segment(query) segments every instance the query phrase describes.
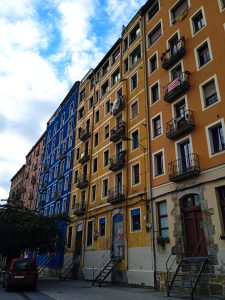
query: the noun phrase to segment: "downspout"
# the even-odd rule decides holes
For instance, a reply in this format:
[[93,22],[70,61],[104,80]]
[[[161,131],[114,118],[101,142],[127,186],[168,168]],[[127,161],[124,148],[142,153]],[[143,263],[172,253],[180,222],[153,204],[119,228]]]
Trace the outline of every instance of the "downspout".
[[150,115],[149,110],[150,110],[149,99],[148,78],[148,67],[146,55],[146,38],[145,15],[141,10],[142,20],[142,29],[143,51],[144,72],[145,88],[145,103],[146,117],[147,139],[147,156],[148,160],[149,180],[149,185],[147,185],[147,201],[149,202],[148,207],[148,212],[151,213],[152,225],[151,231],[152,233],[152,238],[153,260],[153,272],[154,284],[154,288],[157,289],[157,283],[156,272],[157,268],[156,259],[156,251],[155,236],[155,232],[154,211],[152,201],[152,172],[151,174],[152,169],[151,150],[150,119]]

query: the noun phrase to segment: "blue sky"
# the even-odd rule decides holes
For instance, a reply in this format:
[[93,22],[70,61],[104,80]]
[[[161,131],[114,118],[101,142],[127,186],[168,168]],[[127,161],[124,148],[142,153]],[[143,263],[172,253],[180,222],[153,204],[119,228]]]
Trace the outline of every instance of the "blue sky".
[[74,82],[81,79],[91,67],[95,67],[121,34],[122,25],[126,25],[132,17],[146,1],[141,0],[26,0],[0,0],[0,33],[1,37],[0,50],[0,185],[0,199],[8,196],[10,185],[10,179],[25,162],[25,156],[41,135],[45,129],[47,121],[65,96]]

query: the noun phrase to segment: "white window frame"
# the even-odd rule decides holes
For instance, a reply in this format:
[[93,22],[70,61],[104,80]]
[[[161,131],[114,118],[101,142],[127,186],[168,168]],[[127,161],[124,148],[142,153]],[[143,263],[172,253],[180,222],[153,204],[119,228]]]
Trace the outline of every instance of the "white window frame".
[[190,109],[188,107],[187,95],[184,95],[182,96],[178,99],[172,103],[172,114],[173,118],[172,118],[173,120],[176,116],[176,107],[179,102],[184,99],[185,104],[186,108],[186,110]]
[[66,213],[67,201],[66,197],[65,199],[64,197],[62,204],[62,214],[65,213]]
[[[164,33],[163,30],[163,23],[161,18],[153,28],[151,28],[151,29],[146,35],[146,41],[147,49],[149,49],[155,45],[162,37]],[[159,38],[150,45],[149,42],[149,34],[151,34],[159,24],[160,22],[161,26],[161,34]]]
[[[141,184],[141,167],[140,162],[135,162],[137,163],[133,163],[131,166],[131,186],[133,187]],[[134,170],[133,168],[138,165],[139,167],[139,181],[138,183],[134,183]]]
[[[137,117],[139,113],[139,103],[138,99],[133,100],[130,104],[130,119],[132,120],[136,118],[137,118]],[[136,104],[134,103],[137,103],[137,115],[136,116],[132,116],[132,105]]]
[[[142,231],[142,207],[140,206],[132,208],[129,210],[130,214],[129,212],[130,224],[130,233],[134,234]],[[140,229],[138,230],[132,230],[132,218],[131,211],[134,210],[135,210],[138,209],[140,210]]]
[[[88,249],[93,247],[94,233],[94,219],[89,219],[88,221],[87,219],[87,223],[86,236],[86,246]],[[91,222],[92,222],[92,244],[91,245],[87,245],[88,237],[88,223]]]
[[139,128],[135,128],[130,134],[131,142],[131,152],[136,150],[140,148],[139,144],[138,147],[133,149],[133,139],[132,136],[133,138],[133,133],[137,131],[138,133],[138,138],[139,136],[138,143],[140,139],[140,132]]
[[221,12],[225,11],[225,7],[223,8],[222,9],[222,4],[221,0],[218,0],[218,4],[220,12]]
[[[213,61],[213,57],[210,41],[208,36],[207,38],[200,43],[197,47],[195,47],[194,51],[196,66],[197,71],[201,70],[206,66]],[[208,47],[210,56],[210,60],[202,66],[199,66],[199,60],[198,49],[202,47],[202,46],[207,42]]]
[[[98,156],[97,156],[93,158],[93,163],[92,161],[93,165],[92,173],[95,174],[98,172],[98,160]],[[97,169],[95,172],[94,169],[94,162],[96,158],[97,160]]]
[[[93,203],[96,202],[97,188],[97,184],[93,184],[92,186],[91,184],[91,201],[89,202]],[[93,192],[93,186],[95,186],[95,198],[93,201],[93,195],[92,190]]]
[[[177,21],[174,23],[172,19],[172,13],[171,12],[173,9],[177,4],[180,0],[178,0],[171,6],[173,7],[170,7],[168,11],[169,15],[170,27],[177,23]],[[188,1],[188,11],[190,9],[191,5],[190,0],[186,0]]]
[[[219,87],[217,79],[217,75],[215,73],[214,75],[208,78],[203,82],[199,84],[199,89],[201,101],[202,109],[204,111],[212,107],[220,102],[221,102],[221,98],[220,94]],[[218,99],[219,100],[214,103],[208,106],[205,106],[205,100],[204,96],[203,87],[205,85],[212,80],[213,78],[214,80],[216,89],[218,98]]]
[[[137,90],[138,84],[138,72],[137,71],[133,73],[130,77],[130,93],[132,93],[136,88]],[[132,88],[132,80],[133,76],[135,76],[136,74],[137,80],[137,86],[134,88]]]
[[[204,29],[207,25],[205,13],[203,5],[194,13],[193,13],[189,19],[190,25],[192,36],[193,37],[195,36]],[[204,26],[196,32],[194,32],[194,22],[193,20],[200,11],[202,12],[204,22]]]
[[103,199],[107,198],[108,194],[107,192],[105,196],[104,193],[104,182],[107,181],[108,183],[108,191],[109,189],[109,177],[107,177],[103,179],[102,182],[102,187],[101,198]]
[[[111,104],[110,99],[107,99],[104,104],[104,115],[107,115],[110,111],[110,104],[110,102]],[[107,113],[106,110],[106,103],[109,102],[109,110]]]
[[[110,124],[108,123],[104,125],[104,140],[106,140],[110,138]],[[106,129],[107,125],[109,128],[108,137],[106,137]]]
[[[158,50],[155,52],[154,52],[148,60],[148,74],[149,76],[156,72],[159,67]],[[150,62],[153,57],[153,56],[157,56],[156,57],[157,66],[155,70],[151,72],[151,68],[150,65],[151,67],[151,62]]]
[[225,140],[225,129],[224,118],[222,118],[215,121],[216,122],[211,123],[205,127],[206,135],[207,144],[209,157],[211,158],[225,153],[225,149],[219,152],[215,153],[212,154],[212,150],[211,145],[209,133],[210,128],[211,128],[220,123],[221,123],[223,131],[224,137]]
[[[150,106],[152,106],[160,101],[161,97],[160,88],[160,81],[158,78],[158,80],[154,82],[150,87],[149,85],[149,92],[150,98],[149,96],[150,100]],[[154,103],[152,100],[152,90],[151,90],[153,86],[157,84],[158,82],[158,92],[159,96],[158,101],[157,99]]]
[[190,149],[191,153],[190,151],[191,154],[194,153],[193,150],[192,138],[191,134],[186,136],[185,136],[180,139],[176,141],[175,140],[174,147],[175,145],[176,160],[180,159],[179,158],[179,156],[178,149],[180,143],[181,145],[184,141],[189,140],[190,145]]
[[[153,170],[152,169],[153,174],[153,178],[156,179],[160,178],[161,177],[166,175],[165,160],[165,155],[164,148],[162,148],[153,153],[152,154]],[[160,153],[161,153],[162,153],[163,159],[163,173],[158,175],[155,174],[155,169],[156,171],[155,166],[156,168],[155,161],[155,156]]]
[[159,12],[161,9],[161,5],[160,0],[157,0],[157,1],[159,5],[159,9],[155,14],[149,21],[148,16],[148,14],[150,9],[149,8],[146,14],[146,23],[148,23],[152,21]]
[[[105,237],[106,235],[106,224],[107,222],[106,221],[107,219],[105,215],[101,216],[98,218],[98,229],[99,237]],[[105,219],[105,234],[101,236],[100,235],[100,219],[104,219],[103,218]]]
[[[103,168],[105,168],[109,166],[110,154],[110,149],[106,149],[105,151],[104,149],[103,155]],[[109,164],[105,165],[105,154],[104,153],[107,152],[107,150],[109,155],[108,159],[108,163]]]
[[[159,114],[154,115],[151,119],[151,134],[152,140],[156,139],[163,135],[163,125],[162,112],[157,113]],[[156,136],[154,136],[154,119],[155,119],[159,116],[160,116],[161,130],[161,134],[160,134]]]
[[184,68],[183,59],[182,59],[174,65],[169,69],[169,77],[170,83],[173,79],[172,78],[172,71],[179,65],[181,65],[182,73],[184,72]]

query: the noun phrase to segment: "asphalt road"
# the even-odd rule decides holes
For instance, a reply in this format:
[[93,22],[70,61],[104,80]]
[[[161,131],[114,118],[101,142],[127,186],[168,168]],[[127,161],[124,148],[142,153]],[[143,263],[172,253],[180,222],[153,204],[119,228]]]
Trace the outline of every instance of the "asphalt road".
[[[166,293],[160,292],[156,292],[150,289],[127,287],[114,286],[110,285],[101,287],[95,286],[93,287],[90,282],[70,280],[71,281],[60,281],[57,279],[39,279],[38,286],[38,290],[34,292],[27,290],[25,291],[15,290],[12,292],[5,292],[1,286],[0,291],[0,300],[23,300],[21,299],[29,300],[81,300],[139,300],[156,300],[179,299],[191,299],[183,295],[180,297],[173,297],[167,298]],[[213,300],[216,298],[210,297],[211,298],[204,297],[195,297],[195,300]]]

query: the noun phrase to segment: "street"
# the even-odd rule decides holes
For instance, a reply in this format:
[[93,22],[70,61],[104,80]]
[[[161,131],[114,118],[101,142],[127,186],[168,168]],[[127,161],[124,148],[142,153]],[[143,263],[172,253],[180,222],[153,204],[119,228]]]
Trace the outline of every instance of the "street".
[[[154,290],[146,288],[123,287],[119,286],[111,285],[100,287],[91,285],[91,282],[73,280],[67,281],[60,281],[56,279],[39,279],[37,291],[33,292],[26,290],[15,290],[12,292],[5,292],[1,286],[0,291],[0,300],[20,300],[24,299],[29,300],[77,300],[104,300],[102,299],[113,300],[117,299],[124,300],[147,300],[186,299],[190,298],[185,298],[182,294],[182,298],[177,297],[173,297],[167,298],[166,293],[160,292],[155,292]],[[217,298],[209,297],[195,297],[195,300],[205,300],[209,299],[212,300]]]

